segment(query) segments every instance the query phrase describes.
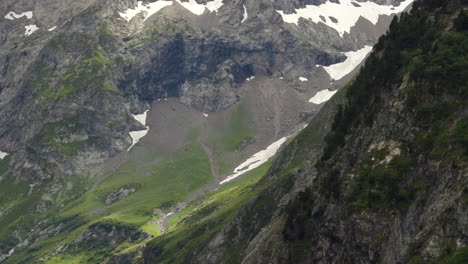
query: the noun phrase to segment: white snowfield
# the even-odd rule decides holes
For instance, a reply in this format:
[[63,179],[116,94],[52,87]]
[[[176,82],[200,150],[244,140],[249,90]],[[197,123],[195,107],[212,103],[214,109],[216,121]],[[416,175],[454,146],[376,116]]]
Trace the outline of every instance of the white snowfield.
[[[384,5],[379,5],[371,1],[364,2],[349,0],[339,0],[340,4],[329,2],[316,6],[314,5],[306,5],[306,7],[301,9],[295,9],[296,13],[290,14],[286,14],[280,10],[276,11],[281,14],[284,21],[298,25],[299,18],[309,19],[316,23],[322,23],[338,31],[338,32],[342,37],[345,32],[349,33],[351,28],[355,25],[360,17],[362,17],[368,20],[375,25],[378,21],[379,15],[392,15],[403,11],[415,0],[406,0],[398,6]],[[324,22],[320,16],[324,17],[325,21]]]
[[243,18],[241,22],[242,24],[246,19],[247,21],[248,15],[247,10],[245,6],[246,5],[243,5],[244,13],[243,14]]
[[266,162],[275,155],[278,150],[286,141],[288,137],[284,137],[273,143],[264,150],[258,152],[241,164],[234,170],[233,174],[229,176],[224,180],[220,182],[221,185],[229,182],[249,171],[250,171],[260,166]]
[[309,80],[308,79],[304,77],[299,77],[299,79],[301,82],[305,82]]
[[136,131],[132,131],[131,130],[130,135],[132,138],[132,145],[126,150],[129,151],[130,151],[133,146],[137,143],[138,143],[140,139],[144,137],[148,132],[150,127],[146,126],[146,124],[146,121],[148,109],[143,114],[137,115],[132,115],[134,118],[136,120],[147,127],[146,128],[145,130]]
[[223,4],[223,0],[215,0],[208,2],[205,4],[199,4],[194,0],[190,0],[187,2],[181,2],[180,0],[176,0],[176,1],[191,12],[197,15],[202,15],[205,11],[205,9],[207,9],[211,12],[217,12],[221,7]]
[[172,5],[173,1],[159,1],[151,3],[143,4],[142,0],[137,2],[137,6],[133,9],[129,9],[122,13],[120,11],[119,15],[123,18],[129,22],[134,17],[142,12],[146,12],[144,14],[144,21],[154,14],[161,10],[163,8],[167,6]]
[[346,60],[340,63],[335,64],[328,66],[322,66],[327,72],[333,80],[338,80],[342,78],[354,70],[367,56],[371,52],[373,47],[365,45],[365,47],[359,50],[346,52],[342,53],[348,58]]
[[[123,18],[128,22],[132,19],[137,15],[144,12],[144,21],[165,7],[172,5],[174,1],[166,1],[161,0],[151,3],[143,3],[142,1],[138,1],[136,7],[128,9],[124,12],[119,12],[119,15]],[[216,0],[209,2],[205,4],[199,4],[194,0],[190,0],[187,2],[183,2],[179,0],[174,0],[185,8],[194,14],[198,15],[202,15],[207,8],[211,12],[217,12],[219,8],[223,5],[223,0]]]
[[309,100],[310,103],[319,104],[323,103],[329,100],[337,91],[338,90],[332,91],[328,91],[330,90],[327,89],[317,92],[317,94]]
[[35,31],[39,29],[36,25],[29,25],[25,26],[25,35],[28,36],[35,32]]
[[28,11],[18,14],[12,11],[11,11],[6,15],[3,17],[6,19],[13,20],[18,19],[24,17],[26,17],[28,19],[32,19],[33,17],[33,13],[32,11]]
[[0,151],[0,160],[2,160],[8,155],[10,154]]

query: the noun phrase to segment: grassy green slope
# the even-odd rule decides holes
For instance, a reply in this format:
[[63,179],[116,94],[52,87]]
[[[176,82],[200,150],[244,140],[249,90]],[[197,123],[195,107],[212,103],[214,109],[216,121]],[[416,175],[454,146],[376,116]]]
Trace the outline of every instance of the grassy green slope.
[[264,188],[260,187],[256,184],[266,173],[272,162],[267,162],[261,166],[247,173],[238,180],[222,186],[216,191],[206,196],[199,198],[191,203],[168,223],[168,230],[166,234],[156,238],[148,244],[150,247],[157,248],[162,252],[158,263],[184,263],[200,245],[206,243],[229,222],[234,218],[241,206],[257,197]]
[[[50,225],[63,223],[66,227],[64,231],[33,246],[23,250],[19,249],[6,263],[18,263],[33,262],[44,256],[48,256],[61,245],[71,242],[91,224],[103,221],[113,221],[117,223],[123,223],[147,232],[154,236],[159,235],[159,228],[154,224],[147,222],[160,215],[153,215],[153,209],[157,208],[167,212],[172,207],[188,198],[188,196],[212,181],[212,177],[208,157],[198,141],[198,135],[195,130],[186,140],[183,148],[173,153],[165,154],[155,151],[141,159],[138,154],[144,146],[136,146],[129,161],[122,165],[114,172],[96,186],[92,186],[89,179],[75,182],[74,187],[77,193],[71,192],[67,194],[72,202],[65,202],[63,207],[58,206],[46,215]],[[29,222],[37,221],[40,217],[28,213],[46,194],[41,187],[28,196],[29,186],[23,184],[15,185],[9,175],[0,185],[1,188],[6,190],[2,196],[2,209],[9,205],[11,209],[0,220],[4,224],[0,230],[2,237],[7,237],[15,227],[27,228]],[[105,256],[112,252],[101,252],[85,252],[72,255],[67,254],[53,258],[50,263],[87,263],[91,257]],[[129,196],[110,205],[105,204],[106,197],[111,193],[127,185],[137,186],[137,191]]]

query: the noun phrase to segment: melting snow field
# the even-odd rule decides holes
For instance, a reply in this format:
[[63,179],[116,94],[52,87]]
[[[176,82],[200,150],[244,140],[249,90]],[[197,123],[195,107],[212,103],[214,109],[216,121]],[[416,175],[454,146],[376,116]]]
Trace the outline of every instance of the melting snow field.
[[144,130],[136,131],[132,131],[131,130],[130,135],[132,138],[132,145],[126,150],[129,151],[130,151],[133,146],[137,143],[138,143],[140,139],[144,137],[148,132],[149,131],[149,127],[146,125],[146,121],[148,109],[143,114],[137,115],[133,115],[134,119],[141,123],[141,124],[147,126],[145,127],[147,128]]
[[[414,0],[406,0],[396,7],[389,5],[379,5],[373,2],[364,2],[349,0],[339,0],[340,4],[329,2],[327,2],[318,6],[312,5],[306,5],[306,7],[301,9],[296,9],[296,13],[290,14],[285,14],[283,11],[277,10],[281,15],[284,21],[290,23],[298,24],[299,18],[309,19],[316,23],[323,23],[337,30],[342,37],[345,32],[349,33],[352,26],[353,27],[361,16],[365,18],[374,24],[378,22],[379,15],[389,15],[399,13],[405,10]],[[325,21],[323,21],[319,16],[325,17]]]
[[322,66],[327,72],[333,80],[338,80],[342,78],[348,74],[356,68],[366,57],[372,50],[372,46],[367,46],[357,51],[353,51],[342,53],[348,57],[344,62],[339,63],[328,66]]
[[[141,1],[137,1],[137,7],[128,9],[124,12],[119,12],[119,15],[123,18],[128,22],[140,13],[145,12],[144,17],[144,21],[165,7],[173,4],[173,1],[160,1],[145,4]],[[197,15],[202,15],[207,8],[211,12],[217,12],[218,10],[223,4],[222,0],[216,0],[209,2],[205,4],[199,4],[194,0],[190,0],[187,2],[182,2],[179,0],[174,0],[191,12]]]
[[8,155],[10,154],[0,151],[0,160],[2,160]]
[[22,17],[26,17],[28,19],[32,19],[33,17],[33,12],[31,11],[24,12],[20,14],[18,14],[14,12],[10,11],[7,15],[4,16],[5,19],[13,20],[18,19]]
[[268,160],[275,155],[278,150],[286,141],[288,137],[284,137],[273,143],[265,149],[255,154],[237,167],[232,175],[228,176],[225,180],[221,181],[220,184],[225,184],[247,172],[256,168],[268,161]]
[[317,92],[317,94],[309,100],[310,103],[319,104],[320,104],[329,100],[337,91],[338,90],[332,91],[328,91],[330,90],[327,89]]
[[209,10],[211,12],[217,12],[219,9],[223,4],[223,0],[216,0],[209,2],[205,4],[199,4],[194,0],[190,0],[187,2],[181,2],[180,0],[176,0],[176,1],[191,12],[197,15],[201,15],[205,12],[205,8]]
[[25,35],[28,36],[32,34],[34,32],[39,29],[36,25],[27,25],[26,27],[25,25],[26,32],[25,30]]
[[[33,17],[33,13],[32,11],[28,11],[18,14],[12,11],[11,11],[6,15],[4,17],[5,19],[12,20],[18,19],[24,17],[25,17],[28,19],[32,19]],[[38,25],[28,25],[26,26],[25,27],[25,36],[29,36],[30,35],[34,32],[39,29],[37,26]]]
[[248,17],[248,15],[247,10],[245,6],[246,5],[243,5],[244,13],[243,14],[243,18],[241,22],[242,24]]
[[127,11],[123,13],[119,13],[120,16],[125,19],[129,22],[130,20],[138,14],[144,11],[146,12],[144,16],[144,21],[151,16],[159,11],[163,8],[167,6],[172,5],[173,1],[158,1],[153,3],[143,4],[142,0],[137,2],[137,6],[133,9],[128,9]]

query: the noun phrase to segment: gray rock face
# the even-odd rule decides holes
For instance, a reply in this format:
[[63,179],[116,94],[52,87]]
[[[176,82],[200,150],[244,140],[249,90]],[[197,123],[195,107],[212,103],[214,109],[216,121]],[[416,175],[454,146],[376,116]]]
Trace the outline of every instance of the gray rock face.
[[[34,15],[30,20],[25,17],[13,20],[1,19],[0,24],[1,40],[0,61],[3,68],[0,80],[0,150],[13,154],[11,165],[16,175],[23,180],[40,181],[63,173],[69,175],[84,174],[87,167],[99,164],[127,148],[131,142],[128,131],[142,129],[129,113],[142,112],[147,102],[164,97],[179,97],[182,102],[201,111],[210,112],[223,110],[238,101],[237,88],[251,75],[282,76],[288,74],[301,75],[315,70],[315,64],[327,65],[344,60],[339,51],[360,48],[363,44],[373,44],[380,34],[374,33],[368,35],[359,30],[342,38],[329,28],[306,21],[298,28],[286,25],[275,10],[275,5],[290,5],[319,4],[319,2],[287,1],[226,1],[217,14],[195,15],[175,4],[165,12],[158,12],[145,23],[138,16],[128,23],[119,17],[118,13],[136,5],[136,1],[48,1],[4,1],[0,7],[2,16],[11,11],[19,13],[32,10]],[[25,36],[24,27],[29,24],[36,24],[40,28],[30,36]],[[248,6],[249,19],[241,24],[244,4]]]
[[[327,2],[340,3],[340,0],[270,0],[274,6],[278,10],[283,10],[287,14],[295,13],[296,8],[297,9],[303,8],[307,5],[314,5],[318,6]],[[405,0],[356,0],[356,2],[367,2],[369,1],[374,2],[380,5],[392,5],[397,6]]]
[[130,185],[126,185],[111,193],[106,197],[105,204],[109,206],[110,205],[116,202],[125,198],[131,194],[137,191],[137,190],[140,186],[136,184],[128,184]]
[[126,241],[133,243],[141,241],[148,237],[148,235],[144,233],[139,231],[133,227],[129,226],[125,226],[121,224],[105,223],[101,222],[90,226],[87,230],[82,233],[69,245],[65,251],[72,252],[75,250],[95,250],[98,248],[104,248],[115,247]]

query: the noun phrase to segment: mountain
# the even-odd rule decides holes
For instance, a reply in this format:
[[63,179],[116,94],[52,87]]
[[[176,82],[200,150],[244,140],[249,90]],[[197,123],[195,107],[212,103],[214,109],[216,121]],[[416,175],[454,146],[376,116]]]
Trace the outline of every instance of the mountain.
[[[359,66],[388,27],[394,15],[411,8],[412,0],[398,1],[212,0],[181,1],[77,0],[4,0],[0,5],[0,160],[0,261],[7,263],[96,263],[165,262],[169,263],[237,261],[255,261],[261,253],[267,257],[284,256],[279,247],[298,257],[294,262],[308,257],[295,252],[295,222],[312,221],[302,216],[303,205],[294,202],[298,192],[306,199],[319,194],[315,183],[330,173],[340,179],[349,174],[365,158],[351,144],[360,149],[369,142],[384,155],[385,148],[411,156],[400,146],[412,138],[402,132],[387,142],[387,128],[396,124],[387,116],[385,99],[395,95],[369,92],[359,77],[353,80]],[[383,70],[378,61],[367,67],[381,71],[368,73],[367,81],[380,80],[383,73],[394,72],[414,58],[413,69],[427,67],[426,50],[412,49],[419,44],[416,33],[406,53],[386,55]],[[428,113],[434,110],[425,106],[448,95],[429,97],[415,82],[410,101]],[[358,127],[359,120],[375,120],[369,115],[356,121],[348,116],[379,114],[380,108],[385,124],[380,126],[381,133]],[[442,13],[447,21],[459,13],[459,1],[449,1]],[[367,136],[366,141],[349,143],[352,128]],[[392,50],[384,45],[399,45],[400,39],[385,42],[385,36],[377,45],[376,50]],[[449,147],[463,145],[464,127],[461,123],[456,142],[448,141]],[[404,36],[419,32],[420,28],[433,28],[423,24],[415,24],[414,28],[401,29]],[[461,101],[450,124],[439,124],[445,129],[457,123],[463,106]],[[379,86],[393,89],[400,84],[398,79],[385,79]],[[426,43],[442,39],[437,27]],[[430,1],[429,14],[437,13],[438,1]],[[433,144],[452,130],[433,134]],[[323,155],[324,139],[330,128],[338,131],[326,136],[328,145]],[[464,84],[464,73],[450,78]],[[398,125],[412,131],[412,120]],[[360,90],[355,99],[346,94],[352,90]],[[270,159],[284,145],[274,163]],[[352,104],[358,106],[338,108],[338,104]],[[360,207],[369,198],[358,197]],[[337,91],[352,79],[353,84]],[[445,70],[434,66],[433,73]],[[365,181],[362,188],[369,188],[370,183]],[[320,208],[329,208],[323,200]],[[336,203],[340,209],[349,205]],[[462,155],[454,150],[454,158]],[[332,100],[323,105],[336,92]]]
[[[172,232],[154,239],[145,250],[144,263],[464,263],[468,262],[467,209],[468,180],[467,161],[467,83],[468,28],[467,1],[416,1],[411,12],[393,20],[388,33],[380,39],[358,75],[326,104],[303,131],[283,149],[264,177],[242,185],[225,189],[193,203],[191,211],[182,212],[172,228]],[[229,202],[229,194],[236,197]]]

